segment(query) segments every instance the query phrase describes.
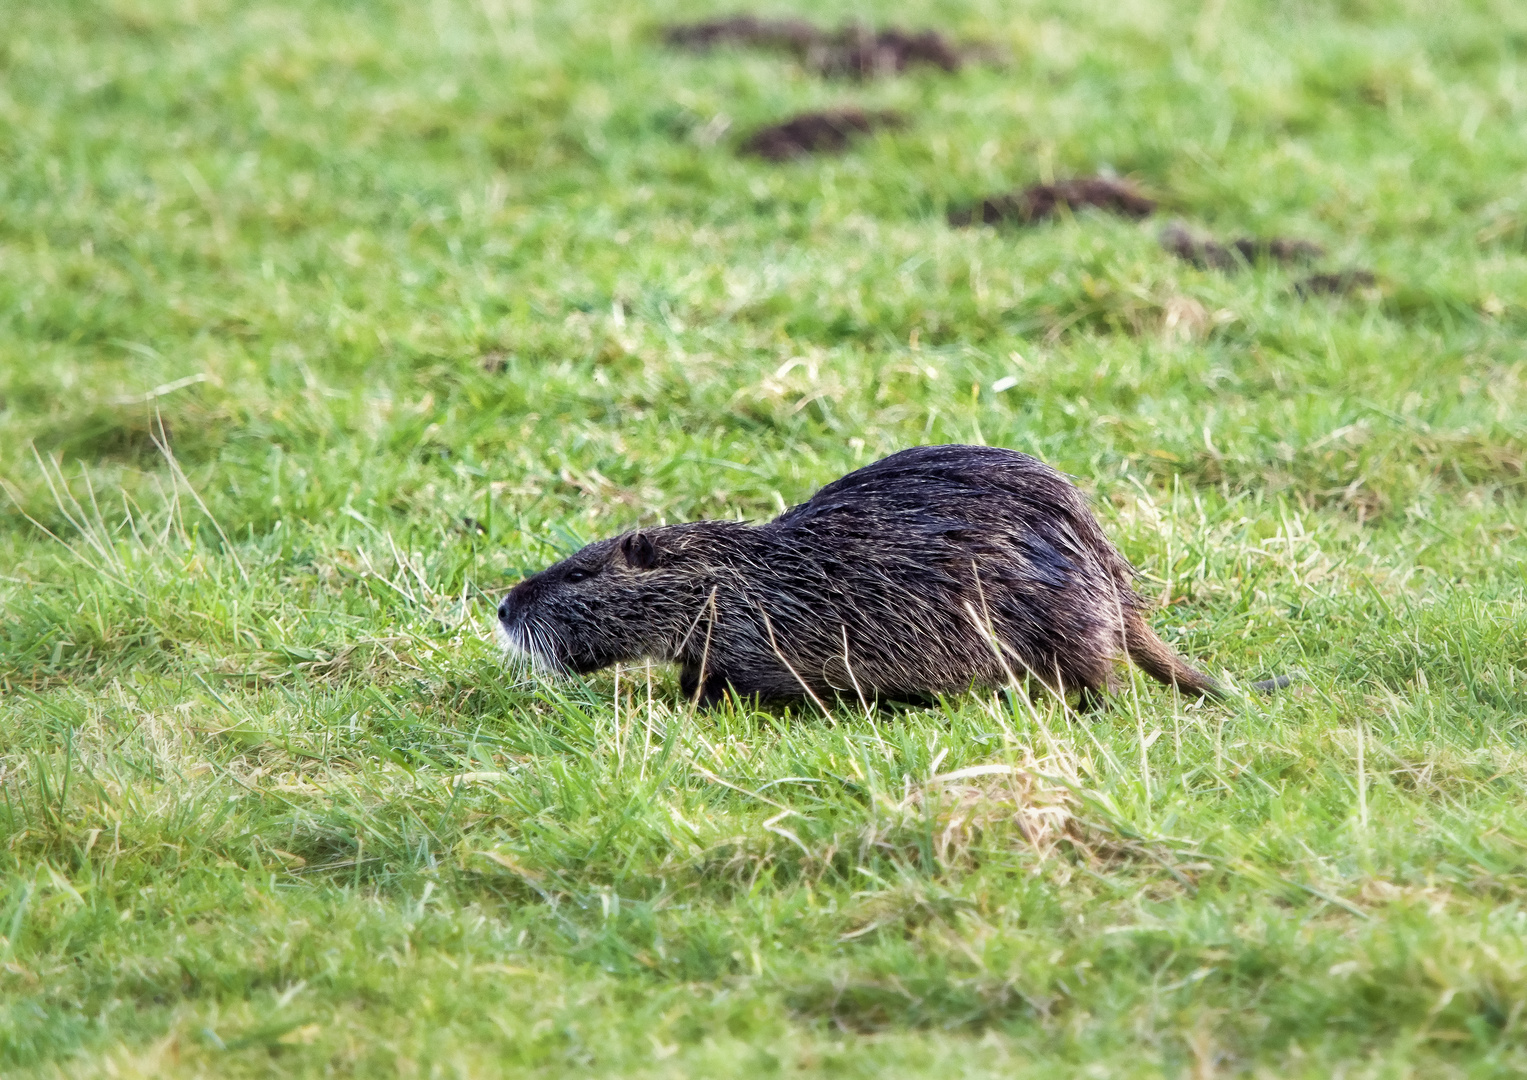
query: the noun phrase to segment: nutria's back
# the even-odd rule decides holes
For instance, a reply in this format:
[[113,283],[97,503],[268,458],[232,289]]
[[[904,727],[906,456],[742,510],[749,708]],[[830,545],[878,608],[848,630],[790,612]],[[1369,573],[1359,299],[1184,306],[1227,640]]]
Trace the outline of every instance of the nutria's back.
[[684,692],[712,702],[727,689],[768,699],[840,696],[907,698],[959,691],[1031,677],[1062,691],[1080,690],[1085,699],[1115,683],[1115,661],[1127,655],[1155,677],[1192,693],[1214,693],[1215,683],[1180,660],[1143,622],[1129,564],[1108,541],[1079,491],[1058,471],[1017,451],[989,447],[935,446],[909,449],[849,474],[762,526],[704,521],[644,530],[596,543],[516,586],[502,604],[499,617],[512,646],[553,667],[587,671],[616,662],[655,659],[680,663]]

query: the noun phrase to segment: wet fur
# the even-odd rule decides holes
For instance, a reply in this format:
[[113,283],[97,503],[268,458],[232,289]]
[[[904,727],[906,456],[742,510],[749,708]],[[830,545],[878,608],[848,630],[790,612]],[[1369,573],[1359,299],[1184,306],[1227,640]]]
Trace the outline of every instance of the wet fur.
[[1127,656],[1148,674],[1191,695],[1217,695],[1218,684],[1179,658],[1144,622],[1130,564],[1108,541],[1079,491],[1059,472],[1032,457],[998,447],[938,446],[909,449],[845,476],[763,526],[713,520],[647,529],[597,542],[515,586],[500,606],[500,622],[512,648],[546,667],[581,673],[646,658],[680,664],[682,690],[703,704],[716,702],[728,689],[767,700],[854,698],[916,699],[1031,677],[1060,692],[1079,691],[1084,705],[1117,685],[1116,662]]

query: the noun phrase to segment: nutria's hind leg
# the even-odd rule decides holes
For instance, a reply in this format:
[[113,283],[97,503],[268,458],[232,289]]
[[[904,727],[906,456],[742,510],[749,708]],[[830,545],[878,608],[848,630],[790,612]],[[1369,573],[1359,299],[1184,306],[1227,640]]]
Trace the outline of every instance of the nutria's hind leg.
[[866,704],[872,712],[883,707],[890,712],[938,708],[941,703],[941,697],[937,694],[921,692],[891,690],[870,697],[864,702],[856,695],[844,698],[854,710],[861,710]]
[[1078,714],[1088,714],[1100,711],[1103,707],[1105,700],[1105,696],[1098,688],[1084,687],[1079,690],[1074,711]]
[[1120,685],[1111,661],[1099,658],[1086,661],[1073,656],[1062,662],[1057,658],[1052,660],[1048,676],[1043,675],[1040,670],[1035,670],[1029,680],[1030,699],[1037,702],[1052,694],[1065,699],[1072,692],[1078,692],[1077,713],[1092,712],[1101,708],[1108,694],[1118,692]]
[[1110,665],[1099,678],[1083,680],[1078,688],[1078,698],[1076,709],[1077,713],[1091,713],[1101,710],[1109,696],[1118,693],[1121,689],[1121,682]]
[[1106,684],[1104,686],[1084,685],[1079,688],[1077,703],[1074,710],[1079,714],[1097,712],[1103,708],[1110,693],[1117,691],[1117,686]]
[[686,665],[680,671],[680,689],[685,699],[707,709],[712,708],[719,704],[725,696],[730,681],[724,672],[716,671],[706,671],[704,685],[700,685],[700,668]]
[[1022,682],[1022,688],[1031,704],[1035,706],[1043,705],[1058,699],[1064,704],[1073,692],[1078,694],[1077,712],[1091,711],[1100,706],[1103,700],[1103,684],[1077,678],[1070,672],[1059,678],[1053,673],[1047,679],[1032,674]]

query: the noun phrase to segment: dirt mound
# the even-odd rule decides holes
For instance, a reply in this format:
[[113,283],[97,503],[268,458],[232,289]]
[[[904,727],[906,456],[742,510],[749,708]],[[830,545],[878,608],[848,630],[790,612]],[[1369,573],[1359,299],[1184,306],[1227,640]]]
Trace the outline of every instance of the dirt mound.
[[771,161],[783,161],[813,153],[838,153],[846,149],[853,138],[877,129],[900,127],[905,121],[898,113],[883,111],[870,112],[853,108],[800,114],[786,121],[757,130],[740,145],[739,153],[759,156]]
[[975,207],[956,209],[949,214],[950,223],[959,226],[981,223],[996,224],[1009,221],[1024,224],[1037,222],[1053,216],[1063,207],[1075,210],[1091,207],[1132,218],[1143,218],[1153,212],[1156,203],[1126,181],[1103,177],[1083,177],[1051,184],[1037,184],[1023,190],[988,197]]
[[749,15],[736,15],[728,17],[686,24],[673,24],[663,28],[663,39],[671,46],[699,51],[728,46],[752,47],[793,52],[804,56],[811,47],[822,41],[823,33],[805,20],[791,19],[763,19]]
[[964,61],[963,51],[935,30],[911,32],[894,27],[875,32],[862,27],[850,26],[821,41],[808,50],[806,58],[808,66],[824,75],[864,79],[900,73],[910,67],[924,65],[937,67],[947,72],[958,72]]
[[1372,272],[1364,269],[1351,268],[1336,272],[1315,273],[1297,282],[1294,287],[1297,294],[1304,298],[1316,296],[1344,296],[1377,286],[1377,278]]
[[1292,263],[1313,261],[1324,255],[1324,248],[1309,241],[1283,237],[1242,237],[1226,244],[1207,237],[1195,236],[1183,223],[1175,222],[1163,229],[1160,238],[1163,248],[1198,267],[1232,271],[1260,262]]
[[959,47],[936,30],[911,31],[895,27],[876,30],[851,23],[829,33],[799,19],[770,19],[742,14],[723,18],[663,27],[663,39],[671,46],[701,51],[728,46],[765,49],[792,53],[811,70],[823,75],[865,79],[901,72],[917,65],[933,66],[951,72],[959,70],[967,55],[985,55],[979,47]]

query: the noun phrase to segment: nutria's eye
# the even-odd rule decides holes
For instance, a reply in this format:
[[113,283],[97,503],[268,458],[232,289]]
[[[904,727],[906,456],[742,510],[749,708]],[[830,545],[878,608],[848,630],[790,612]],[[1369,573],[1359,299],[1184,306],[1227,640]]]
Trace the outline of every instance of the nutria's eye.
[[592,571],[578,568],[568,570],[564,578],[568,582],[579,582],[592,576]]

